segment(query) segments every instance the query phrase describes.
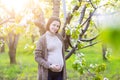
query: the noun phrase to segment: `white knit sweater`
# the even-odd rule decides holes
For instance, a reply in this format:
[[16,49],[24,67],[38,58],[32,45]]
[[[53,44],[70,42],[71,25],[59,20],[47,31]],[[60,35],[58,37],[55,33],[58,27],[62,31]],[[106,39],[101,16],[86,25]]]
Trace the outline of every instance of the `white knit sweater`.
[[48,52],[48,62],[52,64],[60,65],[62,68],[64,64],[62,54],[62,43],[57,36],[53,34],[48,31],[47,30],[46,35],[47,46]]

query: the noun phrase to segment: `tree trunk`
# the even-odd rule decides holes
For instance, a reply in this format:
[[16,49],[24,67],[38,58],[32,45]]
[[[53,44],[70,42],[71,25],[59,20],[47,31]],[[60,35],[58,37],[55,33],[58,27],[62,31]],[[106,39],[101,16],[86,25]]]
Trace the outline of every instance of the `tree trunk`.
[[14,48],[12,47],[10,48],[9,49],[9,54],[10,60],[10,64],[16,64],[16,49],[12,49]]
[[[37,13],[34,11],[33,12],[35,16],[37,14],[37,18],[35,18],[34,22],[37,27],[38,25],[39,29],[40,35],[43,35],[44,34],[46,30],[45,29],[45,20],[43,11],[41,9],[41,13]],[[59,17],[60,4],[60,0],[53,0],[53,11],[52,16],[56,16]]]
[[19,35],[17,34],[15,34],[11,32],[11,33],[8,34],[7,42],[9,47],[9,54],[10,60],[10,64],[16,64],[16,51],[19,38]]
[[34,16],[38,16],[34,18],[34,22],[35,24],[39,29],[40,35],[43,35],[44,34],[46,30],[45,29],[45,20],[43,11],[38,7],[39,8],[41,12],[40,13],[36,13],[36,11],[33,11],[34,15]]
[[107,60],[106,55],[107,48],[105,44],[102,44],[102,48],[103,60]]
[[55,16],[59,17],[60,5],[60,1],[62,0],[53,0],[53,12],[52,16]]
[[0,53],[4,53],[5,51],[5,44],[3,43],[2,47],[1,45]]
[[4,46],[5,48],[4,39],[3,37],[0,37],[1,44],[0,45],[0,53],[6,52],[5,51],[5,49]]

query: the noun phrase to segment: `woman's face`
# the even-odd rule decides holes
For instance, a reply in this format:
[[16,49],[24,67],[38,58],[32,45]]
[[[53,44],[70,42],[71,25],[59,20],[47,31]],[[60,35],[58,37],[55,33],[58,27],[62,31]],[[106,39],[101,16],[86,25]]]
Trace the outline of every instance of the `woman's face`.
[[60,22],[58,21],[53,21],[50,25],[49,29],[51,33],[52,32],[53,34],[57,33],[60,27]]

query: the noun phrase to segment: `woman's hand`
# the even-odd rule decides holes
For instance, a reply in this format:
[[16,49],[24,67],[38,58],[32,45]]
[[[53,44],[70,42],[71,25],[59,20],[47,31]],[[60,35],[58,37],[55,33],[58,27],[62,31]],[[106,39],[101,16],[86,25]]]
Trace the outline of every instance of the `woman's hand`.
[[50,70],[54,72],[60,72],[61,70],[61,66],[53,64],[51,65],[50,66]]
[[61,69],[61,66],[57,65],[55,65],[55,68],[58,73]]

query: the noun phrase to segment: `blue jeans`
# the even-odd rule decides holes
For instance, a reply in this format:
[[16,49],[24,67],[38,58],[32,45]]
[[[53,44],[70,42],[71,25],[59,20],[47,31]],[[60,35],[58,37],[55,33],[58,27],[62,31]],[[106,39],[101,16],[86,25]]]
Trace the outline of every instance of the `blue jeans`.
[[59,72],[53,72],[50,70],[48,70],[48,80],[63,80],[63,71]]

